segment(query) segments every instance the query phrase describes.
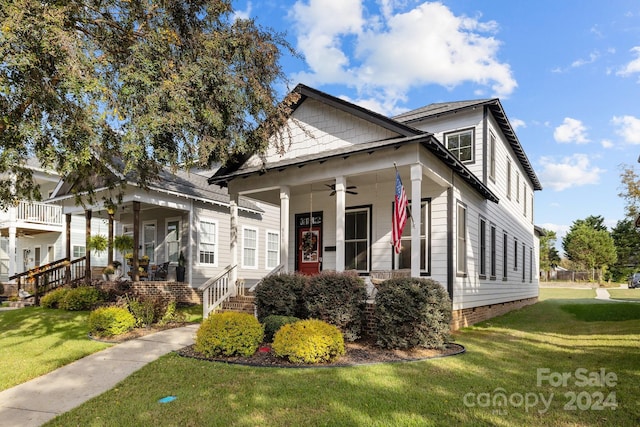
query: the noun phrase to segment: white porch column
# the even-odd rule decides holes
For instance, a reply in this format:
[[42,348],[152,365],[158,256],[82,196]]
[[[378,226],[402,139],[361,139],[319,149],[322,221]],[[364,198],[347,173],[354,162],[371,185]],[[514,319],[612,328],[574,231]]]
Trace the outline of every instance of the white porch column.
[[344,271],[345,265],[345,213],[346,195],[345,191],[346,187],[346,179],[344,176],[336,177],[335,193],[336,201],[336,231],[335,229],[336,237],[336,263],[335,268],[338,273]]
[[231,265],[236,267],[230,272],[230,283],[232,286],[232,296],[237,296],[237,281],[239,265],[238,264],[238,254],[237,250],[238,244],[238,203],[239,195],[236,193],[230,193],[230,245]]
[[[15,226],[12,224],[9,228],[8,255],[9,260],[8,273],[8,278],[16,274],[16,268],[17,264],[16,259],[17,255],[16,254],[16,247],[17,231]],[[14,207],[9,209],[15,209]]]
[[411,165],[411,215],[414,220],[410,223],[411,227],[411,277],[420,277],[420,259],[421,253],[420,249],[421,229],[421,197],[422,167],[418,164]]
[[282,264],[284,272],[290,272],[289,263],[289,231],[290,221],[289,217],[290,213],[290,186],[282,186],[280,189],[280,264]]

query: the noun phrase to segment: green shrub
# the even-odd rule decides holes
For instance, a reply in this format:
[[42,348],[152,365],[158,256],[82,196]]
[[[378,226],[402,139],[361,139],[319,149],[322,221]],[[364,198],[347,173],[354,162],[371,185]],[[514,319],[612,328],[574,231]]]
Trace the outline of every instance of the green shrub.
[[257,316],[260,321],[270,315],[294,316],[300,318],[306,318],[307,316],[304,304],[302,298],[302,292],[307,282],[307,277],[303,275],[295,273],[284,273],[265,277],[256,289],[256,297],[255,301],[257,310]]
[[404,278],[385,280],[378,288],[375,313],[377,344],[384,348],[404,349],[416,347],[433,348],[439,349],[444,347],[450,338],[451,302],[447,292],[439,283],[430,279]]
[[141,297],[129,299],[127,303],[129,310],[135,318],[137,327],[147,327],[157,322],[162,318],[166,311],[167,303],[166,301],[159,297],[141,296]]
[[245,313],[226,312],[222,313],[215,313],[211,315],[203,321],[197,332],[194,349],[198,352],[209,357],[238,355],[248,357],[255,353],[263,339],[264,333],[263,327],[254,316]]
[[345,354],[345,348],[343,335],[337,327],[317,319],[309,319],[284,325],[275,334],[272,346],[273,351],[276,356],[285,358],[294,363],[305,363],[310,364],[314,363],[331,362],[335,360],[340,356]]
[[40,306],[44,308],[59,308],[60,303],[64,298],[69,290],[68,288],[58,288],[49,292],[40,298]]
[[185,315],[182,311],[177,311],[177,303],[175,300],[171,300],[166,304],[166,308],[164,313],[158,322],[158,324],[163,325],[170,323],[179,322],[185,322]]
[[127,309],[121,307],[112,306],[108,307],[101,307],[94,310],[89,314],[88,323],[90,332],[93,336],[102,337],[109,337],[122,334],[132,329],[135,324],[135,320],[133,316]]
[[263,319],[263,323],[265,332],[265,336],[264,338],[265,342],[272,342],[275,334],[280,328],[286,324],[294,323],[300,320],[299,318],[292,316],[270,315]]
[[100,291],[94,287],[90,286],[83,286],[81,287],[68,289],[63,298],[58,303],[59,308],[70,311],[79,311],[90,310],[96,307],[105,300],[105,295]]
[[343,332],[346,341],[355,341],[361,336],[363,316],[367,295],[365,282],[354,273],[323,272],[319,275],[311,277],[303,292],[303,298],[308,313],[308,317],[323,320],[338,327]]

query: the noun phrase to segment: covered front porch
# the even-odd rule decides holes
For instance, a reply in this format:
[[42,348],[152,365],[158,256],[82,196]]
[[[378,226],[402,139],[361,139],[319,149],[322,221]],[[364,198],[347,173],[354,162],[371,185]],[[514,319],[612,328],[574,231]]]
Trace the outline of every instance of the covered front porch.
[[[374,147],[356,152],[319,156],[274,164],[265,169],[211,178],[212,182],[227,185],[232,201],[232,226],[237,223],[234,219],[233,201],[243,195],[280,206],[280,251],[283,271],[313,274],[326,270],[343,271],[352,269],[365,276],[400,270],[413,277],[435,276],[445,284],[448,280],[447,255],[452,247],[448,233],[452,219],[450,207],[452,203],[450,174],[418,144],[389,145],[381,147]],[[407,193],[410,215],[403,233],[400,253],[394,253],[391,235],[397,170]],[[232,240],[231,253],[235,253],[236,249]]]

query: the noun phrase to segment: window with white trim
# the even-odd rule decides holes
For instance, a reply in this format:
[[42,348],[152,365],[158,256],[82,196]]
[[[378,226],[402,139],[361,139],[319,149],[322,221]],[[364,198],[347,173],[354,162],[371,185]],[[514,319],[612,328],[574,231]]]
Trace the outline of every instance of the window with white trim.
[[199,263],[202,264],[217,265],[217,234],[218,228],[217,221],[206,219],[200,219],[199,223],[198,246],[198,255]]
[[166,261],[174,263],[178,263],[180,249],[181,227],[181,223],[179,218],[168,218],[166,221],[165,250],[165,254]]
[[466,208],[463,204],[459,203],[457,207],[457,227],[456,231],[457,233],[457,274],[463,275],[467,273],[467,262],[466,247],[467,243],[466,238]]
[[147,256],[150,263],[155,263],[155,259],[156,235],[156,225],[155,221],[150,222],[143,222],[143,230],[142,234],[143,238],[143,256]]
[[[428,238],[430,227],[430,199],[421,200],[421,213],[420,236],[420,271],[423,273],[429,273],[429,264],[428,260],[429,256]],[[399,254],[395,254],[395,263],[396,269],[411,269],[411,256],[412,252],[411,241],[411,237],[413,225],[413,221],[409,218],[401,236],[401,245],[402,249]],[[411,201],[409,200],[408,209],[411,213]]]
[[258,231],[256,228],[248,227],[243,227],[243,236],[242,243],[243,241],[242,252],[242,264],[244,268],[257,268],[258,264],[257,254],[258,248]]
[[86,254],[86,249],[84,245],[73,245],[72,248],[72,256],[74,259],[84,257]]
[[279,232],[275,231],[267,230],[266,233],[266,269],[273,269],[279,265],[279,261],[280,255],[279,256],[280,241]]
[[491,132],[490,134],[488,152],[489,162],[489,178],[495,181],[496,169],[495,152],[496,154],[496,139],[495,135]]
[[360,208],[356,209],[349,209],[345,211],[345,269],[361,271],[365,272],[369,271],[370,223],[369,212],[369,208]]
[[479,273],[481,278],[486,278],[486,257],[487,253],[486,240],[486,221],[484,218],[480,218],[479,229],[479,262],[480,260]]
[[458,132],[445,134],[446,146],[450,152],[462,162],[469,162],[473,161],[473,129],[470,129]]

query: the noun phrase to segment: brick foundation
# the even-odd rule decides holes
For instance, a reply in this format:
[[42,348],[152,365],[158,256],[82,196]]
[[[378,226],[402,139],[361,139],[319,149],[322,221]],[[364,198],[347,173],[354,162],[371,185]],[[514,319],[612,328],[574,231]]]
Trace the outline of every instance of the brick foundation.
[[505,314],[511,311],[519,309],[529,305],[535,304],[539,299],[536,297],[525,299],[476,307],[459,310],[454,310],[452,314],[451,329],[453,330],[457,330],[463,327],[470,326],[476,323],[498,316]]
[[[198,304],[203,304],[202,291],[192,288],[186,283],[167,281],[141,281],[131,283],[131,289],[137,296],[158,296],[169,299],[175,299],[177,303]],[[108,281],[103,283],[108,286]]]
[[[467,326],[502,315],[514,310],[536,303],[539,299],[536,297],[526,299],[471,308],[452,311],[451,330],[454,331]],[[364,336],[374,337],[376,333],[375,314],[375,303],[372,301],[367,301],[365,308],[362,332]],[[252,313],[254,297],[249,296],[232,299],[231,303],[225,303],[223,311],[238,311]]]

